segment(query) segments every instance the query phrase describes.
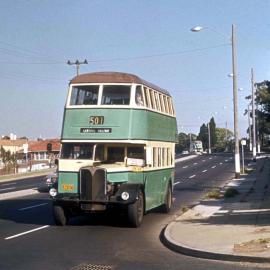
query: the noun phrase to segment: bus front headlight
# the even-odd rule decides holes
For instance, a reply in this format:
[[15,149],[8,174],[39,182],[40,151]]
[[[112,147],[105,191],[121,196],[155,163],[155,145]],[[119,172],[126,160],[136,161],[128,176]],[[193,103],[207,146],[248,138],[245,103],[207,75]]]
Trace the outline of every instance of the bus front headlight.
[[129,199],[129,193],[124,191],[124,192],[121,193],[121,197],[123,201],[124,200],[125,201]]
[[57,190],[55,188],[51,188],[49,191],[49,193],[51,197],[55,197],[57,194]]

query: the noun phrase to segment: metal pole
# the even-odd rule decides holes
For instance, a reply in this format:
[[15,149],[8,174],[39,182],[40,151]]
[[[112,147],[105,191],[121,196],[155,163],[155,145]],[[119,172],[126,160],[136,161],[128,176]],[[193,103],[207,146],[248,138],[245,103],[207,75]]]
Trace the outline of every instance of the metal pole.
[[238,89],[237,84],[237,79],[236,60],[236,50],[235,41],[236,43],[235,25],[232,25],[232,38],[231,42],[232,48],[232,62],[233,82],[233,94],[234,114],[234,127],[235,147],[235,177],[238,178],[240,177],[240,163],[239,144],[238,123],[238,100],[237,93]]
[[244,167],[245,169],[244,164],[244,146],[242,143],[242,169],[243,175],[245,172],[245,170]]
[[211,138],[210,134],[211,136],[210,131],[210,123],[206,124],[208,125],[208,145],[209,143],[208,148],[208,153],[211,154]]
[[249,147],[251,153],[252,151],[252,139],[251,132],[250,117],[250,106],[248,103],[248,111],[247,109],[248,116],[248,120],[249,134]]
[[251,70],[251,78],[252,94],[252,118],[253,134],[253,140],[252,144],[253,148],[253,161],[256,161],[256,129],[255,116],[256,118],[255,113],[255,106],[254,89],[254,76],[253,67]]

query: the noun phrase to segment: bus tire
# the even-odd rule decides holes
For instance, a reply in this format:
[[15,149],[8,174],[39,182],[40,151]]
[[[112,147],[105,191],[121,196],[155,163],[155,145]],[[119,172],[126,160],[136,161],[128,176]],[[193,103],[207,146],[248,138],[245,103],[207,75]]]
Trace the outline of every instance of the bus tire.
[[161,208],[161,211],[164,213],[169,213],[171,209],[172,205],[172,190],[170,182],[168,185],[166,194],[164,203]]
[[138,195],[138,199],[133,203],[129,205],[128,206],[128,220],[131,226],[136,228],[140,226],[142,222],[144,213],[144,196],[141,190],[139,190]]
[[62,206],[56,205],[54,205],[53,208],[53,213],[55,224],[58,226],[65,226],[67,223],[68,219],[66,214]]

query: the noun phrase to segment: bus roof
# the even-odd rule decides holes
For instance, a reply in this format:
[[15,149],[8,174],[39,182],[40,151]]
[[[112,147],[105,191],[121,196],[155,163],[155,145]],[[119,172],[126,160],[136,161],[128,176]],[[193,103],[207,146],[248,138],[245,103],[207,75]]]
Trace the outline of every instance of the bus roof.
[[169,96],[170,96],[169,92],[168,91],[157,86],[151,83],[146,81],[135,75],[126,73],[118,72],[97,72],[93,73],[88,73],[79,75],[73,78],[70,82],[70,84],[91,83],[134,83],[141,84],[158,91]]

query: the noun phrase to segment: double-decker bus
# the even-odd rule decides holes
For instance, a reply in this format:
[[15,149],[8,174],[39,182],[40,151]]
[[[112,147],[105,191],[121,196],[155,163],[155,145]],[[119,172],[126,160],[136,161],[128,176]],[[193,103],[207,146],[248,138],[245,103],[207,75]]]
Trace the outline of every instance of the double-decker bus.
[[117,72],[98,72],[79,75],[71,80],[64,112],[61,139],[61,153],[58,163],[58,178],[57,187],[51,189],[50,194],[53,199],[53,208],[54,218],[57,225],[65,225],[70,217],[86,212],[104,211],[112,206],[121,208],[125,211],[130,224],[135,227],[140,226],[144,215],[148,210],[159,207],[165,212],[169,212],[172,202],[172,194],[175,171],[174,169],[175,143],[177,136],[177,129],[175,113],[170,93],[134,75]]

